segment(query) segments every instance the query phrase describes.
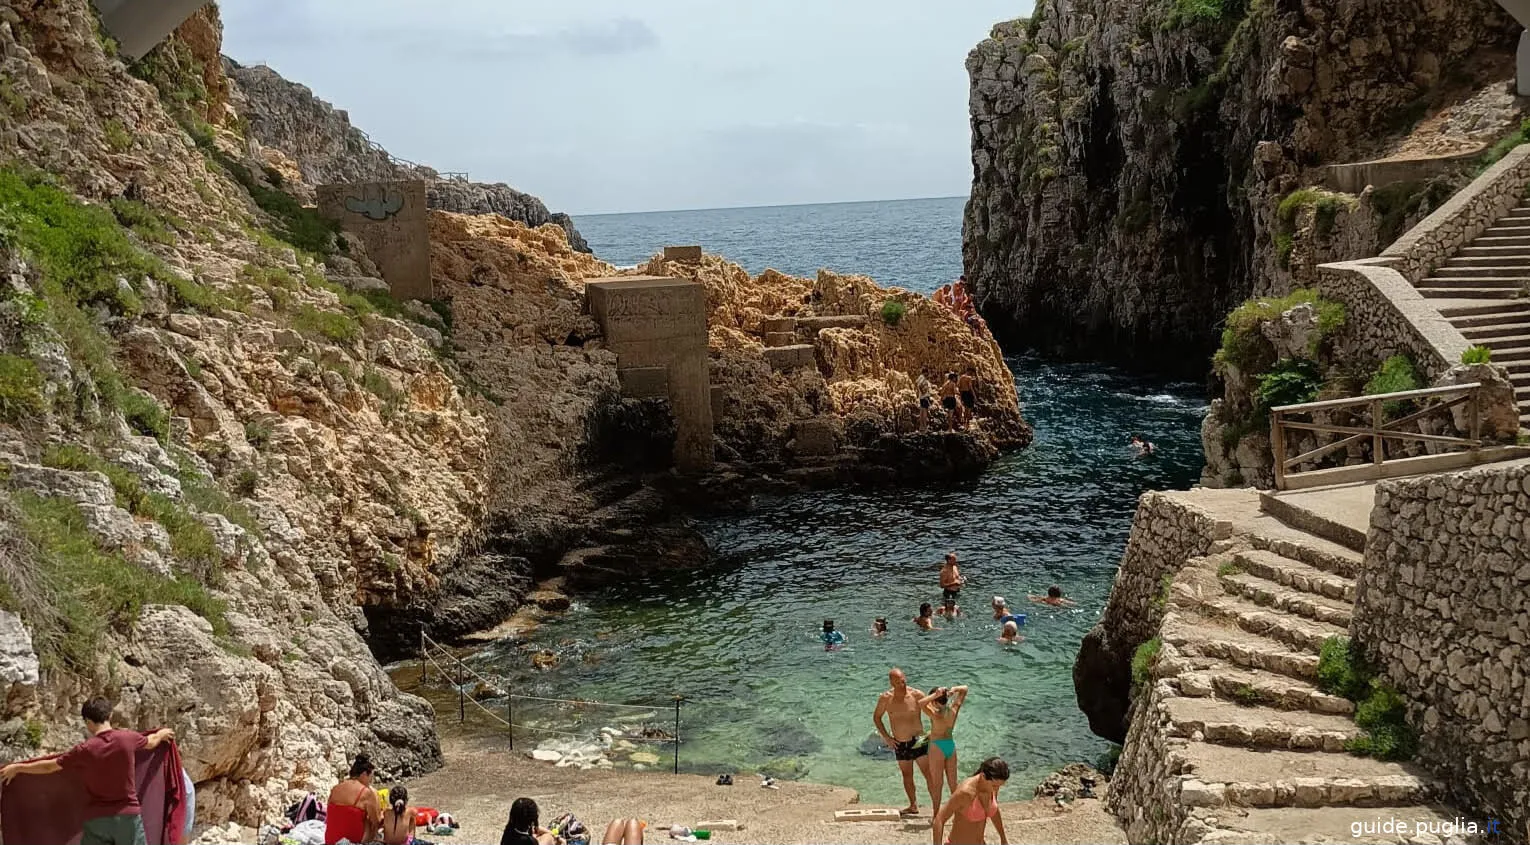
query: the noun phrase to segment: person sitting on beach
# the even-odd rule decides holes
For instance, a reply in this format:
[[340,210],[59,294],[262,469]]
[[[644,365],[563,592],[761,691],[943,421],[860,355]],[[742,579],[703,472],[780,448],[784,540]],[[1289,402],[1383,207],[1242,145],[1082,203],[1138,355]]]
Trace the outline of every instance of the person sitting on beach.
[[[1009,767],[1000,757],[990,757],[982,762],[974,775],[960,783],[944,806],[937,812],[932,824],[932,842],[936,845],[983,845],[988,821],[992,820],[1001,843],[1008,843],[998,802],[998,793],[1009,778]],[[942,837],[947,823],[951,824],[950,836]]]
[[1023,641],[1023,637],[1019,635],[1019,623],[1012,617],[1008,617],[1004,623],[998,642],[1002,644],[1009,645],[1016,644]]
[[349,771],[349,777],[331,789],[326,804],[325,845],[335,845],[344,839],[354,842],[374,842],[379,832],[381,819],[381,799],[372,786],[375,769],[367,754],[358,754]]
[[882,637],[886,635],[889,630],[887,621],[885,617],[877,617],[874,621],[871,633],[874,637]]
[[960,572],[956,552],[947,552],[940,573],[940,579],[943,600],[947,599],[954,600],[958,599],[961,590],[965,583],[965,578]]
[[929,745],[930,784],[935,808],[940,806],[943,774],[952,794],[956,791],[958,781],[956,748],[952,734],[958,715],[967,695],[968,687],[962,685],[950,687],[937,687],[919,701],[930,720]]
[[926,373],[921,372],[916,381],[916,389],[920,408],[918,430],[922,432],[928,430],[930,409],[933,403],[933,385],[927,377]]
[[643,838],[647,823],[635,818],[614,819],[608,826],[601,840],[601,845],[643,845]]
[[552,833],[539,825],[539,809],[534,799],[523,797],[515,800],[511,806],[508,820],[501,836],[500,845],[557,845],[558,840]]
[[961,402],[961,425],[965,426],[969,425],[975,413],[976,401],[977,376],[975,367],[969,366],[958,380],[958,389]]
[[937,615],[941,616],[948,619],[954,619],[962,613],[954,598],[948,598],[943,600],[942,607],[937,611]]
[[1069,599],[1065,598],[1060,587],[1053,585],[1048,590],[1046,596],[1034,595],[1027,596],[1030,600],[1036,603],[1044,604],[1061,607],[1074,606],[1076,603]]
[[954,431],[960,417],[958,394],[959,396],[958,378],[956,372],[948,372],[946,379],[940,389],[941,403],[947,414],[947,432]]
[[409,845],[413,840],[416,827],[416,817],[415,810],[407,805],[409,796],[407,787],[400,785],[389,790],[388,798],[389,806],[382,816],[380,833],[382,845]]
[[920,605],[919,614],[913,621],[918,627],[924,630],[938,630],[933,623],[933,609],[931,604],[927,602]]
[[1130,440],[1131,447],[1138,458],[1145,457],[1155,454],[1156,448],[1152,443],[1139,434],[1133,434]]
[[835,630],[834,622],[830,619],[825,619],[823,623],[823,629],[820,640],[824,643],[826,651],[838,648],[844,645],[846,641],[845,635],[841,632]]

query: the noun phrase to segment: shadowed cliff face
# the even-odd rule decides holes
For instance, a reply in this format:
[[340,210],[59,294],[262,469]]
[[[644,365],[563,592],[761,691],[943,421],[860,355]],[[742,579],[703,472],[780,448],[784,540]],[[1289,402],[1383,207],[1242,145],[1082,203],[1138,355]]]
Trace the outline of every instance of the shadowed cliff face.
[[1493,1],[1430,0],[1290,3],[1273,0],[1149,0],[1139,3],[1041,1],[1032,20],[1002,23],[970,55],[974,180],[964,224],[964,263],[984,313],[1010,345],[1192,375],[1203,373],[1222,318],[1238,301],[1270,289],[1275,206],[1314,166],[1362,158],[1422,114],[1437,91],[1470,74],[1475,63],[1509,50],[1518,29]]

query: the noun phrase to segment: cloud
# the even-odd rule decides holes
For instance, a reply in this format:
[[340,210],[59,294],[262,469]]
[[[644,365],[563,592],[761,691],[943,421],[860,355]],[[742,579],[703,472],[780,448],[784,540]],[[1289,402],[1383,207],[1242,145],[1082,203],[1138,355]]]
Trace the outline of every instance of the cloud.
[[473,61],[541,61],[559,57],[594,58],[624,55],[656,49],[661,44],[657,32],[637,18],[621,17],[597,22],[583,22],[557,29],[495,31],[435,28],[413,26],[387,29],[370,34],[365,40],[369,43],[383,42],[396,49],[425,52],[434,56],[449,55],[457,59]]

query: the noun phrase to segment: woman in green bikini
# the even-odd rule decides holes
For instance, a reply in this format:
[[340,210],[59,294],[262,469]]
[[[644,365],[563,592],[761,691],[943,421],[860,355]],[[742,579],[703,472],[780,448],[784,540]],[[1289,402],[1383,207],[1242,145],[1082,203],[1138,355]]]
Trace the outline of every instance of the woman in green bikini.
[[953,687],[938,687],[920,699],[919,705],[930,718],[931,728],[929,735],[929,780],[935,807],[940,808],[943,780],[954,795],[958,784],[956,748],[952,734],[959,713],[968,691],[968,686],[962,685]]

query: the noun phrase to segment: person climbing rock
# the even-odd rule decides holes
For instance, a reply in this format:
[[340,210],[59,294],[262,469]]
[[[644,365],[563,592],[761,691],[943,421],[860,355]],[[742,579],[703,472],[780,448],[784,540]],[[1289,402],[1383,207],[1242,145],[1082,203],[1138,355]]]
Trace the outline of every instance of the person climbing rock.
[[960,418],[960,412],[958,399],[959,391],[957,373],[948,371],[946,380],[940,388],[941,403],[947,414],[947,432],[954,431]]
[[925,372],[921,372],[916,381],[916,388],[919,403],[918,430],[922,432],[929,429],[929,415],[933,400],[934,389]]
[[[927,790],[933,800],[934,788],[929,768],[927,740],[925,736],[921,700],[924,696],[923,692],[908,685],[905,673],[899,667],[889,670],[890,688],[879,696],[873,717],[875,727],[883,742],[892,749],[898,763],[909,805],[901,811],[901,815],[917,815],[919,811],[913,773],[916,765],[925,778]],[[884,716],[888,724],[884,725]]]
[[976,403],[977,376],[975,367],[969,366],[958,381],[958,389],[961,401],[961,417],[960,424],[964,427],[969,426],[975,413]]

